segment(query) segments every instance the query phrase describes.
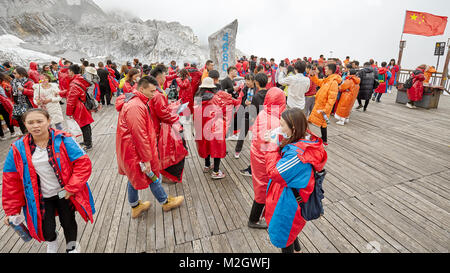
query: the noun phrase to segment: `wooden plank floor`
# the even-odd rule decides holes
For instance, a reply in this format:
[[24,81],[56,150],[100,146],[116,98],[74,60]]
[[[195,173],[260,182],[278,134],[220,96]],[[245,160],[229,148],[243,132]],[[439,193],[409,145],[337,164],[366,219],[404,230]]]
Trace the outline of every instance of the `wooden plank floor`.
[[[410,109],[395,103],[395,93],[382,96],[382,103],[371,103],[367,112],[354,112],[348,125],[339,128],[333,121],[329,129],[328,163],[326,167],[329,172],[325,184],[325,215],[321,219],[307,223],[299,238],[304,252],[383,252],[387,253],[428,252],[449,252],[450,245],[450,96],[442,96],[438,110]],[[96,121],[93,125],[94,149],[88,153],[93,163],[93,172],[89,182],[95,200],[96,212],[93,224],[85,224],[78,215],[78,238],[83,252],[94,253],[264,253],[280,252],[270,244],[267,231],[248,229],[247,222],[253,199],[252,179],[240,175],[239,170],[248,167],[250,156],[248,139],[240,159],[233,158],[235,142],[228,142],[229,156],[222,161],[221,169],[227,174],[227,178],[216,182],[202,172],[204,162],[199,157],[193,140],[188,141],[189,151],[184,174],[184,184],[164,185],[165,190],[171,195],[185,195],[185,202],[180,208],[165,214],[149,190],[140,191],[141,199],[151,201],[152,205],[148,213],[135,220],[131,219],[126,190],[127,180],[118,174],[115,156],[115,136],[117,113],[112,106],[93,116]],[[4,211],[0,209],[0,253],[37,253],[46,251],[45,244],[35,242],[23,243],[11,229],[3,225]],[[0,142],[0,164],[1,170],[11,141]],[[61,253],[65,246],[63,236],[59,236]],[[64,234],[58,223],[59,234]],[[311,128],[317,133],[317,128]]]

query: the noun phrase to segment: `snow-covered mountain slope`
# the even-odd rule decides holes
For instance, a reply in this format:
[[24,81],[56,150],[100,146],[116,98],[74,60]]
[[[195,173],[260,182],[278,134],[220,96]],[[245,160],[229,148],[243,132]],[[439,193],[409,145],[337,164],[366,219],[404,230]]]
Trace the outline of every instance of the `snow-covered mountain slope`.
[[[91,0],[0,0],[0,33],[5,40],[12,39],[11,43],[6,45],[2,42],[0,48],[0,61],[8,57],[26,62],[41,59],[47,61],[48,56],[65,57],[76,62],[82,57],[93,58],[100,56],[111,59],[120,63],[136,58],[147,63],[158,61],[168,62],[172,60],[179,62],[204,62],[208,57],[208,51],[200,45],[197,37],[190,27],[184,26],[176,22],[169,23],[155,20],[142,21],[138,18],[125,17],[117,14],[107,14]],[[37,52],[33,56],[32,51]]]

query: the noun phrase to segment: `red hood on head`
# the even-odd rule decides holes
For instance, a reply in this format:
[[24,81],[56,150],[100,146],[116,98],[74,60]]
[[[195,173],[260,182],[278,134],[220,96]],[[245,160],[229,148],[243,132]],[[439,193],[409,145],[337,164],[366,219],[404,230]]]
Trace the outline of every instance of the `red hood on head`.
[[267,92],[264,102],[264,108],[269,115],[275,115],[279,118],[280,118],[282,113],[286,110],[286,96],[284,92],[280,89],[276,87],[270,88]]
[[37,70],[37,68],[38,64],[34,62],[31,62],[30,65],[30,69],[33,70]]
[[243,69],[246,70],[247,70],[248,66],[249,66],[249,62],[248,61],[244,61],[243,64]]
[[310,139],[302,143],[305,152],[303,154],[301,160],[305,163],[311,163],[315,170],[319,172],[323,170],[328,158],[327,153],[324,148],[322,139],[313,134],[314,133],[309,132],[310,134]]
[[77,74],[73,77],[73,78],[71,82],[72,83],[76,84],[80,86],[86,90],[91,84],[84,79],[81,75]]
[[389,70],[387,68],[383,67],[382,67],[378,69],[378,73],[380,74],[384,74]]

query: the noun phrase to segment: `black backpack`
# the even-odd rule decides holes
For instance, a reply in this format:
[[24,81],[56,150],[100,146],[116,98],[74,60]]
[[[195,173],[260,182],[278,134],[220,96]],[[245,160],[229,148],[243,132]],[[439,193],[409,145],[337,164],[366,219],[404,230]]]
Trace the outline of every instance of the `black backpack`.
[[408,89],[412,88],[413,84],[413,78],[411,77],[407,79],[404,84],[403,87],[408,90]]
[[320,218],[324,213],[322,201],[324,198],[323,182],[327,173],[325,169],[320,172],[314,171],[315,181],[315,185],[313,191],[310,196],[307,202],[305,203],[297,190],[293,189],[292,190],[301,209],[301,214],[303,218],[307,221],[311,221]]
[[[90,93],[85,90],[86,97],[86,101],[84,103],[80,98],[80,100],[89,111],[97,111],[99,106],[99,103],[92,97]],[[79,86],[83,91],[84,89],[80,85],[75,83],[75,85]]]
[[179,96],[178,91],[178,86],[176,80],[177,79],[173,80],[171,84],[168,89],[169,89],[167,96],[169,100],[178,100]]

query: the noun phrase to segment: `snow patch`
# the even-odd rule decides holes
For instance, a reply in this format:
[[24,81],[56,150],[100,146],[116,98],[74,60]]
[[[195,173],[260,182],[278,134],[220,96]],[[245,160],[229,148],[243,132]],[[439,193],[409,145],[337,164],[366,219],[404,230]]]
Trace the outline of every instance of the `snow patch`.
[[39,62],[37,63],[49,62],[53,60],[58,60],[59,58],[50,55],[20,47],[20,46],[24,41],[13,35],[8,34],[4,35],[0,35],[0,60],[7,61],[5,60],[11,61],[16,64],[27,66],[31,62]]
[[68,5],[72,5],[70,6],[77,5],[81,5],[81,0],[66,0]]

